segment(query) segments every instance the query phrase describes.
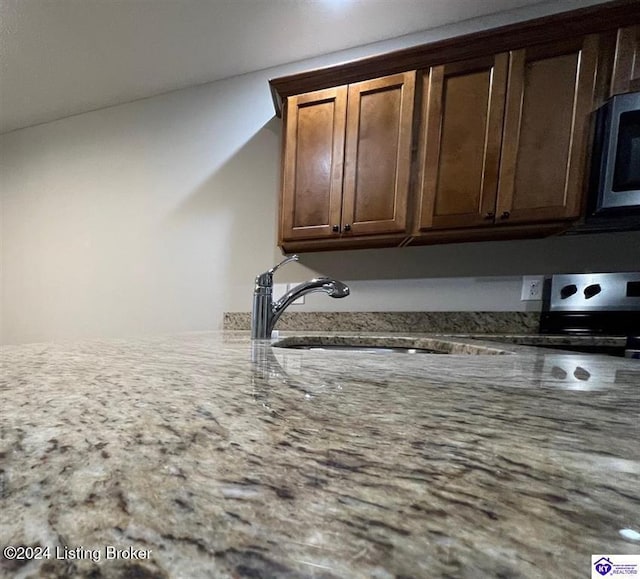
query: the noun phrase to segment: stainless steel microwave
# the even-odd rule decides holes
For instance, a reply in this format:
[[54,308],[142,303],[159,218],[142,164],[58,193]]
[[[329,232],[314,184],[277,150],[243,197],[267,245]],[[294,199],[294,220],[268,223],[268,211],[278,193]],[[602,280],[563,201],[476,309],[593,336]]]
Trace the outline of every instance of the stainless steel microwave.
[[591,211],[593,215],[627,212],[640,212],[640,92],[614,96],[598,111],[592,163],[592,180]]

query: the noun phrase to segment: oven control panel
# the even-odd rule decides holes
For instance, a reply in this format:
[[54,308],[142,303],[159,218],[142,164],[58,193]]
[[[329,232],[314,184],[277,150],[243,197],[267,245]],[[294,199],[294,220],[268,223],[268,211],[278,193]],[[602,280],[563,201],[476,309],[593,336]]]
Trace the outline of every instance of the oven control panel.
[[599,312],[612,311],[640,311],[640,272],[634,273],[604,273],[582,274],[564,274],[554,275],[545,281],[545,299],[544,307],[545,311]]

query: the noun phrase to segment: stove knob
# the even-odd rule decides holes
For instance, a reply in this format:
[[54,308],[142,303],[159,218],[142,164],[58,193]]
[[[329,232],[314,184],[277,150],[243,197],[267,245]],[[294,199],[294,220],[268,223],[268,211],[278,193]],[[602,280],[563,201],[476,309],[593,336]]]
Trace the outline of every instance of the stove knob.
[[572,284],[561,287],[560,294],[561,299],[566,299],[571,296],[577,293],[577,287],[575,284]]
[[585,299],[589,299],[595,296],[601,292],[602,290],[601,286],[598,284],[591,284],[584,289],[584,293]]

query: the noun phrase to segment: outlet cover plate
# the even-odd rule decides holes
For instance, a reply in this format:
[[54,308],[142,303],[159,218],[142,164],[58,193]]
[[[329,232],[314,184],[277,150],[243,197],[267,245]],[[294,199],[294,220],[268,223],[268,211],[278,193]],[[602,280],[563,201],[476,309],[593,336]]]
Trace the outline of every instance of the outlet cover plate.
[[544,280],[544,276],[540,275],[535,276],[523,276],[522,280],[521,297],[521,301],[538,301],[542,300]]
[[274,301],[279,300],[287,291],[288,287],[286,283],[275,283],[273,286],[272,293],[272,297]]
[[[305,297],[304,295],[294,301],[291,305],[300,305],[305,303]],[[288,291],[289,291],[295,287],[300,284],[297,281],[296,283],[292,283],[288,284]]]

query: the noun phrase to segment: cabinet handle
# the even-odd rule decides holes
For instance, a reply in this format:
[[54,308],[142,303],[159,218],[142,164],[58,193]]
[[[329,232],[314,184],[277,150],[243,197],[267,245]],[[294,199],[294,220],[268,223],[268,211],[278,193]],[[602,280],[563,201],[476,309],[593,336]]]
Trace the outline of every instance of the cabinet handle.
[[495,215],[495,213],[493,212],[487,212],[485,215],[485,219],[487,220],[491,220],[494,219]]
[[349,224],[345,224],[344,227],[344,231],[347,232],[351,231],[351,225]]
[[339,225],[333,225],[332,227],[332,231],[336,233],[340,232],[340,228]]
[[500,219],[508,219],[510,216],[510,212],[508,211],[504,211],[501,215]]

